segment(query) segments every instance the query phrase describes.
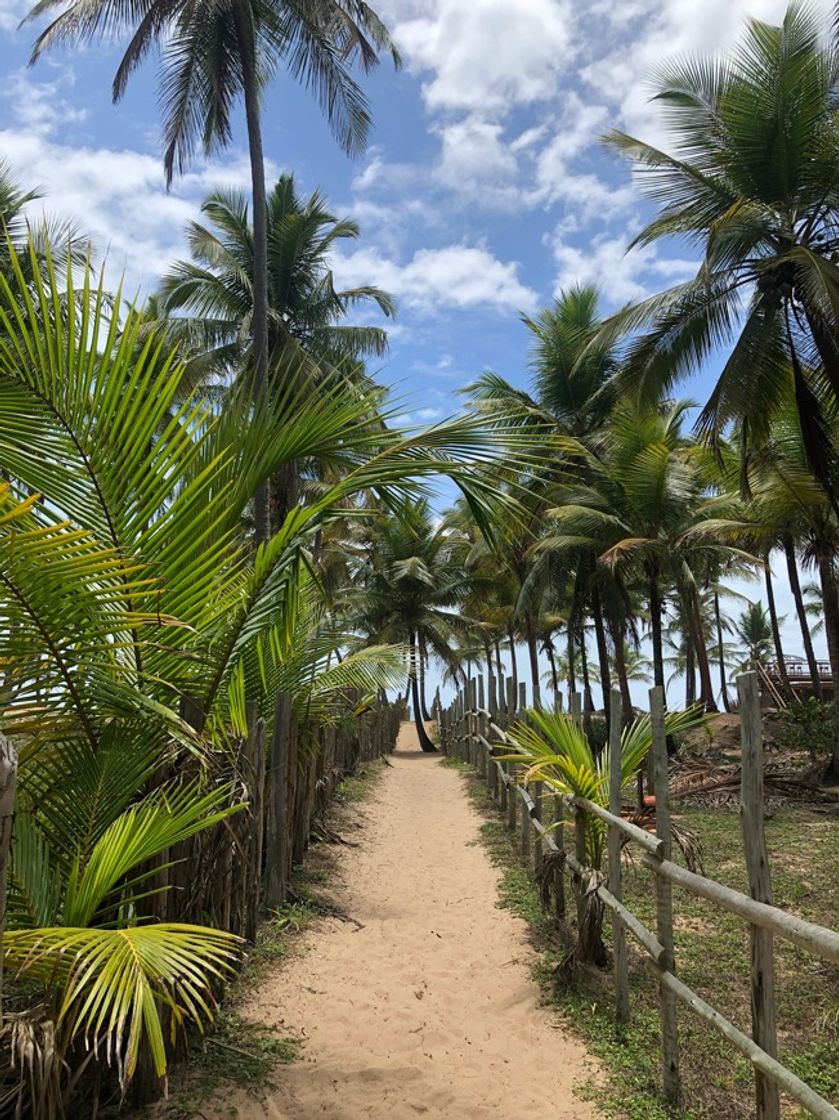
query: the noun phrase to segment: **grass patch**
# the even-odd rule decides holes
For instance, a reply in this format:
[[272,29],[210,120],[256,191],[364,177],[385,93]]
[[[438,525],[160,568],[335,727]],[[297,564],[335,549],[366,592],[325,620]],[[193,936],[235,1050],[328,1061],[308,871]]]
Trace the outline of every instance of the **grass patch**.
[[[553,973],[565,950],[553,921],[542,911],[533,879],[519,861],[518,836],[512,840],[482,781],[470,770],[467,783],[471,799],[486,818],[480,833],[494,864],[501,869],[500,904],[528,921],[539,961],[534,972],[545,999],[603,1063],[607,1074],[602,1084],[586,1086],[585,1091],[607,1114],[627,1120],[751,1120],[754,1114],[752,1065],[734,1054],[724,1037],[679,1005],[679,1023],[684,1109],[673,1116],[659,1098],[660,1053],[657,987],[643,956],[629,937],[632,1021],[622,1041],[615,1039],[611,970],[580,969],[573,985],[556,992]],[[776,986],[780,1060],[828,1100],[839,1099],[839,968],[820,961],[789,944],[776,939]],[[738,918],[674,888],[677,966],[680,978],[744,1031],[750,1028],[748,927]],[[776,904],[818,923],[835,928],[839,906],[839,819],[803,808],[785,808],[773,813],[765,825]],[[741,891],[747,885],[738,814],[732,810],[688,808],[674,814],[679,823],[697,835],[703,847],[705,874]],[[625,868],[624,901],[648,925],[655,928],[655,900],[652,875],[636,863]],[[784,1116],[804,1116],[793,1102],[785,1102]],[[608,947],[611,932],[608,913],[604,933]],[[574,905],[566,878],[568,901]]]
[[[258,1095],[271,1088],[276,1070],[296,1060],[302,1040],[264,1024],[252,1023],[238,1011],[247,995],[259,986],[269,972],[276,971],[291,954],[298,951],[300,936],[315,919],[333,910],[323,891],[333,881],[336,847],[325,843],[312,843],[303,865],[295,869],[290,888],[294,901],[271,913],[260,925],[256,943],[247,950],[241,971],[224,992],[224,1005],[207,1037],[191,1037],[186,1058],[172,1068],[169,1099],[151,1110],[159,1120],[195,1120],[203,1103],[233,1088],[241,1088]],[[366,762],[357,775],[345,779],[339,786],[329,817],[329,829],[339,833],[357,827],[357,806],[371,793],[384,771],[385,761]]]

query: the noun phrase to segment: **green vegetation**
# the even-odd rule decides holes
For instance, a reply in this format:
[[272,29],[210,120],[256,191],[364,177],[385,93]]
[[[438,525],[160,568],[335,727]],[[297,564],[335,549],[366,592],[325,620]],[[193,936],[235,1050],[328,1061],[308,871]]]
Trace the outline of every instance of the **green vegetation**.
[[[544,652],[550,691],[582,689],[584,738],[566,744],[563,783],[603,794],[594,759],[615,683],[630,717],[630,684],[649,675],[664,685],[668,649],[689,710],[731,709],[730,667],[746,661],[773,673],[772,695],[793,702],[771,565],[785,563],[815,699],[786,717],[789,737],[815,750],[825,778],[839,778],[839,134],[839,43],[805,6],[792,4],[779,27],[752,20],[728,59],[685,59],[658,72],[658,95],[673,153],[613,131],[607,140],[631,160],[658,211],[635,243],[678,235],[702,255],[696,278],[605,318],[595,287],[573,287],[523,323],[531,348],[532,392],[487,372],[465,389],[466,410],[429,430],[404,429],[364,361],[387,350],[386,330],[357,323],[356,312],[396,313],[393,298],[373,285],[336,289],[332,252],[361,233],[317,192],[303,200],[286,174],[269,190],[262,153],[263,94],[278,68],[312,89],[345,151],[360,151],[372,122],[352,67],[369,70],[383,53],[400,63],[386,27],[362,0],[214,4],[85,0],[40,0],[30,17],[54,13],[33,51],[127,37],[113,92],[118,99],[148,52],[159,48],[166,177],[186,169],[197,146],[209,156],[232,141],[235,106],[244,103],[252,197],[214,190],[187,231],[189,259],[174,263],[142,308],[125,303],[120,281],[94,262],[84,231],[28,218],[36,193],[0,166],[0,875],[3,965],[0,1011],[0,1109],[38,1120],[80,1114],[127,1092],[146,1100],[160,1090],[183,1032],[207,1030],[264,913],[277,913],[273,938],[306,917],[307,907],[287,910],[291,876],[337,787],[392,747],[408,695],[425,751],[426,677],[432,661],[460,682],[476,670],[519,684],[517,646],[526,647],[533,701],[541,700]],[[798,1047],[798,986],[813,979],[812,965],[781,957],[791,1053],[818,1085],[833,1085],[824,1057],[837,1017],[814,985],[819,1037]],[[778,857],[778,895],[790,904],[834,865],[818,822],[802,818]],[[690,1085],[733,1097],[742,1075],[697,1029],[686,1037]],[[679,931],[687,977],[698,943],[717,937],[715,985],[740,963],[737,935],[723,922]],[[736,873],[728,817],[696,818],[719,874]],[[690,404],[674,395],[685,374],[716,364],[716,385],[691,431]],[[604,993],[580,986],[575,1018],[602,1047]],[[828,645],[833,716],[823,706],[810,629],[816,615]],[[732,621],[733,578],[761,578],[766,601]],[[539,736],[520,743],[547,779],[544,740],[568,734],[544,719]],[[440,514],[433,499],[441,474],[458,489],[455,507]],[[653,1085],[639,1047],[623,1077]],[[644,741],[628,750],[627,777],[641,766]],[[649,1028],[641,978],[637,1039]],[[257,1064],[274,1044],[253,1040]],[[684,922],[707,920],[685,906]]]
[[[579,967],[571,983],[557,980],[556,969],[567,950],[552,918],[543,912],[532,876],[520,863],[518,849],[488,799],[484,783],[471,775],[467,780],[473,803],[487,816],[480,833],[494,863],[503,870],[498,901],[528,922],[537,954],[536,975],[546,999],[604,1063],[605,1078],[584,1088],[608,1113],[624,1120],[665,1120],[669,1115],[659,1096],[660,1052],[657,990],[641,949],[630,942],[632,1020],[623,1040],[616,1040],[611,970]],[[834,1057],[839,1038],[839,998],[833,969],[785,942],[776,943],[780,1059],[829,1100],[839,1092],[839,1068]],[[750,1023],[748,929],[742,921],[684,892],[675,891],[676,958],[679,977],[742,1028]],[[766,826],[776,903],[828,926],[836,917],[839,895],[834,869],[839,858],[839,835],[835,816],[788,807],[773,813]],[[734,1054],[722,1036],[679,1006],[679,1024],[685,1103],[682,1120],[746,1120],[754,1114],[752,1066]],[[729,810],[690,808],[679,811],[674,820],[701,841],[705,874],[742,891],[746,885],[738,814]],[[638,865],[628,864],[624,879],[624,901],[649,926],[655,926],[655,900],[651,876]],[[603,939],[610,945],[610,925],[607,921]]]

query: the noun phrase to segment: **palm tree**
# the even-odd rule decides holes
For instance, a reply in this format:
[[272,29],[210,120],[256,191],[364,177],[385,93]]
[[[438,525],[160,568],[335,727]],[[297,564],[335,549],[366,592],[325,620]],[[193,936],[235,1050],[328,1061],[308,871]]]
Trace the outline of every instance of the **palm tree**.
[[649,612],[655,684],[665,686],[663,644],[665,599],[672,588],[683,600],[700,678],[701,701],[713,711],[715,704],[700,608],[700,583],[696,573],[704,570],[708,554],[727,547],[710,540],[704,526],[715,510],[696,448],[683,436],[682,425],[686,405],[678,404],[651,411],[621,403],[613,411],[598,454],[588,453],[584,481],[558,488],[556,508],[549,513],[554,526],[540,546],[549,551],[581,547],[593,549],[598,562],[630,582],[638,581],[644,586]]
[[738,671],[754,670],[768,665],[774,648],[772,627],[766,610],[760,602],[750,602],[748,606],[734,622],[734,633],[741,644],[744,657]]
[[[562,437],[572,436],[588,445],[606,421],[614,402],[615,346],[599,341],[598,289],[591,285],[573,287],[560,293],[553,306],[542,310],[535,318],[521,316],[532,336],[533,397],[492,373],[483,374],[467,391],[481,406],[505,409],[511,417],[517,417],[523,426],[546,432],[545,460],[539,475],[525,484],[533,494],[544,493],[558,472],[568,468],[559,458],[563,451]],[[536,545],[544,501],[534,509],[527,537],[519,541],[518,555],[508,557],[507,565],[521,584],[520,599],[530,605],[520,611],[530,656],[534,696],[539,696],[537,603],[560,577],[555,564],[551,573],[547,554],[530,556],[531,549]],[[577,549],[577,555],[563,558],[564,571],[575,570],[574,592],[569,613],[569,643],[579,638],[586,613],[592,611],[605,707],[608,712],[610,687],[604,602],[613,598],[601,579],[593,579],[596,566],[593,555],[582,556]],[[586,652],[582,649],[583,677],[588,675]],[[577,474],[585,469],[584,459],[573,464]]]
[[[366,385],[362,359],[368,355],[382,356],[387,350],[387,333],[380,327],[349,325],[341,321],[358,308],[371,303],[389,318],[396,312],[391,296],[372,285],[336,291],[330,266],[330,254],[340,241],[359,237],[360,230],[354,221],[334,217],[319,191],[300,201],[291,175],[283,175],[268,196],[268,376],[274,392],[280,391],[294,370],[301,371],[300,349],[313,360],[311,373],[302,373],[307,380],[317,378],[317,362],[324,362],[331,371],[340,366],[349,382]],[[210,371],[228,378],[251,368],[254,321],[254,238],[245,197],[238,192],[216,192],[207,198],[201,208],[209,224],[191,223],[186,231],[193,260],[176,262],[162,278],[161,299],[169,324],[182,324],[185,311],[210,347],[203,360]],[[298,469],[292,464],[270,483],[270,529],[274,533],[299,498]]]
[[[252,375],[254,399],[258,401],[266,394],[269,368],[269,321],[267,203],[260,103],[269,80],[280,65],[314,92],[339,143],[350,155],[364,149],[371,121],[367,100],[349,70],[356,60],[367,71],[378,62],[378,51],[388,50],[397,66],[401,62],[384,24],[364,0],[280,0],[260,5],[250,0],[144,0],[136,5],[116,0],[73,0],[36,38],[32,62],[51,46],[76,44],[127,33],[132,37],[113,80],[113,99],[121,99],[131,75],[154,46],[161,54],[159,86],[163,115],[164,165],[167,183],[186,169],[199,143],[207,155],[231,143],[233,111],[240,98],[244,101],[251,171],[253,219],[253,274]],[[255,499],[255,527],[257,542],[268,537],[267,487],[261,485]],[[63,4],[65,0],[40,0],[26,18],[34,19]]]
[[[395,315],[395,303],[388,294],[371,285],[336,291],[330,266],[330,254],[341,241],[359,238],[358,223],[333,215],[319,191],[303,201],[298,197],[292,175],[283,175],[271,191],[267,199],[269,356],[269,371],[275,376],[284,359],[297,358],[295,342],[314,358],[333,365],[371,355],[382,356],[387,350],[387,333],[379,327],[348,325],[341,321],[359,306],[374,304],[387,318]],[[192,260],[173,263],[164,275],[160,289],[161,312],[179,322],[183,313],[200,325],[217,370],[234,375],[245,367],[252,342],[254,310],[253,278],[254,238],[245,197],[235,190],[212,193],[200,207],[208,223],[192,222],[186,229]]]
[[443,526],[435,527],[428,502],[421,501],[398,516],[378,521],[364,540],[361,559],[354,577],[356,593],[349,595],[350,617],[356,631],[373,643],[401,643],[408,651],[408,675],[416,728],[422,750],[429,753],[437,750],[428,735],[423,722],[424,701],[420,689],[421,650],[425,649],[453,670],[459,666],[457,636],[465,628],[458,607],[466,592],[464,574],[448,532]]
[[820,384],[824,381],[834,402],[839,391],[839,287],[836,162],[835,91],[839,77],[839,48],[825,41],[811,8],[792,3],[779,27],[751,19],[735,52],[727,59],[684,58],[658,73],[656,101],[664,107],[674,143],[672,154],[616,130],[605,137],[610,145],[634,161],[643,187],[660,208],[657,216],[633,239],[633,246],[647,246],[664,237],[681,236],[702,249],[703,259],[697,277],[621,311],[605,326],[603,345],[617,333],[636,332],[622,362],[622,381],[650,405],[679,378],[700,367],[722,345],[729,347],[721,374],[699,418],[699,429],[716,438],[734,421],[746,446],[758,447],[770,437],[773,421],[789,396],[795,399],[807,461],[815,476],[826,483],[833,454]]

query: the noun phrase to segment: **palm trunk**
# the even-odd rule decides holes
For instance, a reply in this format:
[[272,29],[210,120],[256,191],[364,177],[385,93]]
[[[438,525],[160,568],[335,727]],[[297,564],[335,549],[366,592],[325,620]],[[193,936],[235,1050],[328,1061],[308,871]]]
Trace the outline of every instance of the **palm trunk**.
[[576,689],[575,660],[575,649],[573,629],[572,623],[569,620],[567,632],[567,646],[568,678],[569,694],[574,693]]
[[609,628],[614,650],[615,662],[615,667],[622,699],[622,718],[624,725],[632,721],[633,708],[625,659],[624,637],[621,626],[610,617],[609,622]]
[[417,665],[418,652],[416,634],[412,631],[410,635],[410,681],[415,725],[421,750],[426,753],[436,753],[436,748],[426,732],[422,715],[422,705],[419,691]]
[[[242,69],[242,78],[251,172],[253,217],[253,291],[252,336],[253,398],[257,406],[261,404],[268,390],[268,266],[266,185],[254,33],[249,16],[249,10],[244,3],[237,3],[233,9]],[[254,495],[255,540],[258,545],[268,539],[268,483],[261,483]]]
[[532,616],[528,613],[525,619],[527,643],[528,647],[532,684],[532,703],[534,708],[541,708],[541,694],[539,674],[538,651],[538,644]]
[[768,551],[764,557],[765,564],[764,571],[766,593],[774,648],[779,677],[784,695],[787,700],[794,700],[794,695],[789,680],[782,646],[770,564],[770,555]]
[[651,630],[653,653],[653,666],[654,684],[665,689],[662,631],[662,607],[658,571],[654,567],[649,573],[649,598]]
[[694,645],[688,633],[685,637],[686,641],[685,648],[685,704],[688,708],[696,702],[696,688],[695,655]]
[[[832,702],[837,721],[839,721],[839,590],[833,568],[833,557],[830,550],[820,545],[817,556],[824,608],[825,632],[832,677]],[[839,737],[835,737],[830,772],[833,777],[839,777]]]
[[695,586],[690,586],[688,590],[688,595],[691,623],[692,638],[695,649],[700,686],[700,701],[707,712],[717,712],[718,708],[715,700],[703,624],[700,610],[698,593]]
[[512,627],[508,630],[508,637],[510,649],[512,690],[513,692],[513,712],[517,711],[518,703],[518,677],[517,662],[515,648],[515,639]]
[[585,628],[583,624],[580,632],[579,643],[581,662],[581,671],[583,679],[583,727],[586,737],[590,737],[591,727],[591,715],[594,710],[593,698],[588,667],[588,660],[585,639]]
[[603,707],[608,727],[610,714],[611,675],[600,594],[595,587],[592,591],[592,610],[595,632],[603,700]]
[[786,560],[789,585],[793,596],[802,637],[802,642],[809,670],[813,694],[820,700],[822,694],[818,665],[815,657],[809,625],[799,577],[797,561],[792,535],[784,534],[784,548]]
[[552,685],[555,696],[559,693],[559,682],[555,655],[554,646],[552,641],[549,636],[544,643],[544,647],[551,671]]
[[[0,732],[0,949],[2,949],[5,928],[8,870],[10,857],[16,793],[17,765],[17,752],[11,739],[6,738]],[[0,1027],[3,1023],[3,975],[2,952],[0,952]]]
[[418,671],[420,704],[422,716],[425,721],[430,721],[431,717],[428,711],[427,705],[425,681],[427,654],[424,637],[419,634],[419,648]]
[[727,678],[724,652],[722,623],[719,594],[716,590],[714,596],[714,606],[717,641],[721,696],[725,711],[730,713],[732,709],[727,689]]

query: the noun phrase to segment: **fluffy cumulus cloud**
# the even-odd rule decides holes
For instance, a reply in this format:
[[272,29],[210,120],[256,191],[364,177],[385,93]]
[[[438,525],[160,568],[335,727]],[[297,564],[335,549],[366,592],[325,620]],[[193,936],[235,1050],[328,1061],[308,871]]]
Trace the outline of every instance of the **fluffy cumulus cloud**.
[[638,300],[664,287],[684,281],[697,272],[697,261],[660,255],[654,247],[646,246],[628,251],[624,237],[601,237],[582,247],[568,242],[560,231],[553,240],[553,255],[558,267],[555,294],[575,284],[596,284],[601,290],[606,303],[613,309],[628,302]]
[[537,294],[521,282],[518,263],[500,261],[484,247],[457,244],[434,249],[419,249],[405,264],[384,256],[373,249],[363,249],[337,258],[334,269],[337,282],[342,286],[373,283],[389,291],[412,309],[427,314],[441,311],[482,307],[508,311],[531,310],[537,305]]
[[[661,117],[650,100],[650,78],[664,61],[688,54],[716,54],[730,50],[738,39],[748,17],[778,24],[788,5],[788,0],[702,0],[696,3],[686,3],[682,0],[603,0],[594,5],[579,26],[580,32],[589,36],[586,52],[589,61],[580,67],[580,73],[593,95],[617,108],[622,124],[630,131],[641,132],[652,140],[666,139]],[[810,0],[811,9],[825,13],[832,10],[835,0]]]
[[110,268],[116,273],[125,272],[128,288],[150,287],[172,258],[184,249],[184,224],[197,216],[202,198],[222,180],[230,187],[249,188],[249,165],[244,155],[228,159],[220,166],[197,163],[195,170],[178,180],[171,192],[166,191],[160,157],[146,152],[72,141],[73,128],[84,125],[88,114],[67,99],[73,85],[73,72],[61,68],[51,82],[38,82],[25,72],[12,73],[3,95],[8,126],[0,130],[0,160],[5,160],[25,186],[37,185],[44,199],[32,209],[68,218],[91,238],[98,255],[107,255]]
[[552,97],[564,62],[570,50],[570,4],[563,0],[458,0],[435,0],[413,7],[414,14],[399,20],[399,6],[394,32],[410,68],[423,76],[423,95],[431,109],[489,110],[508,112],[512,107]]

